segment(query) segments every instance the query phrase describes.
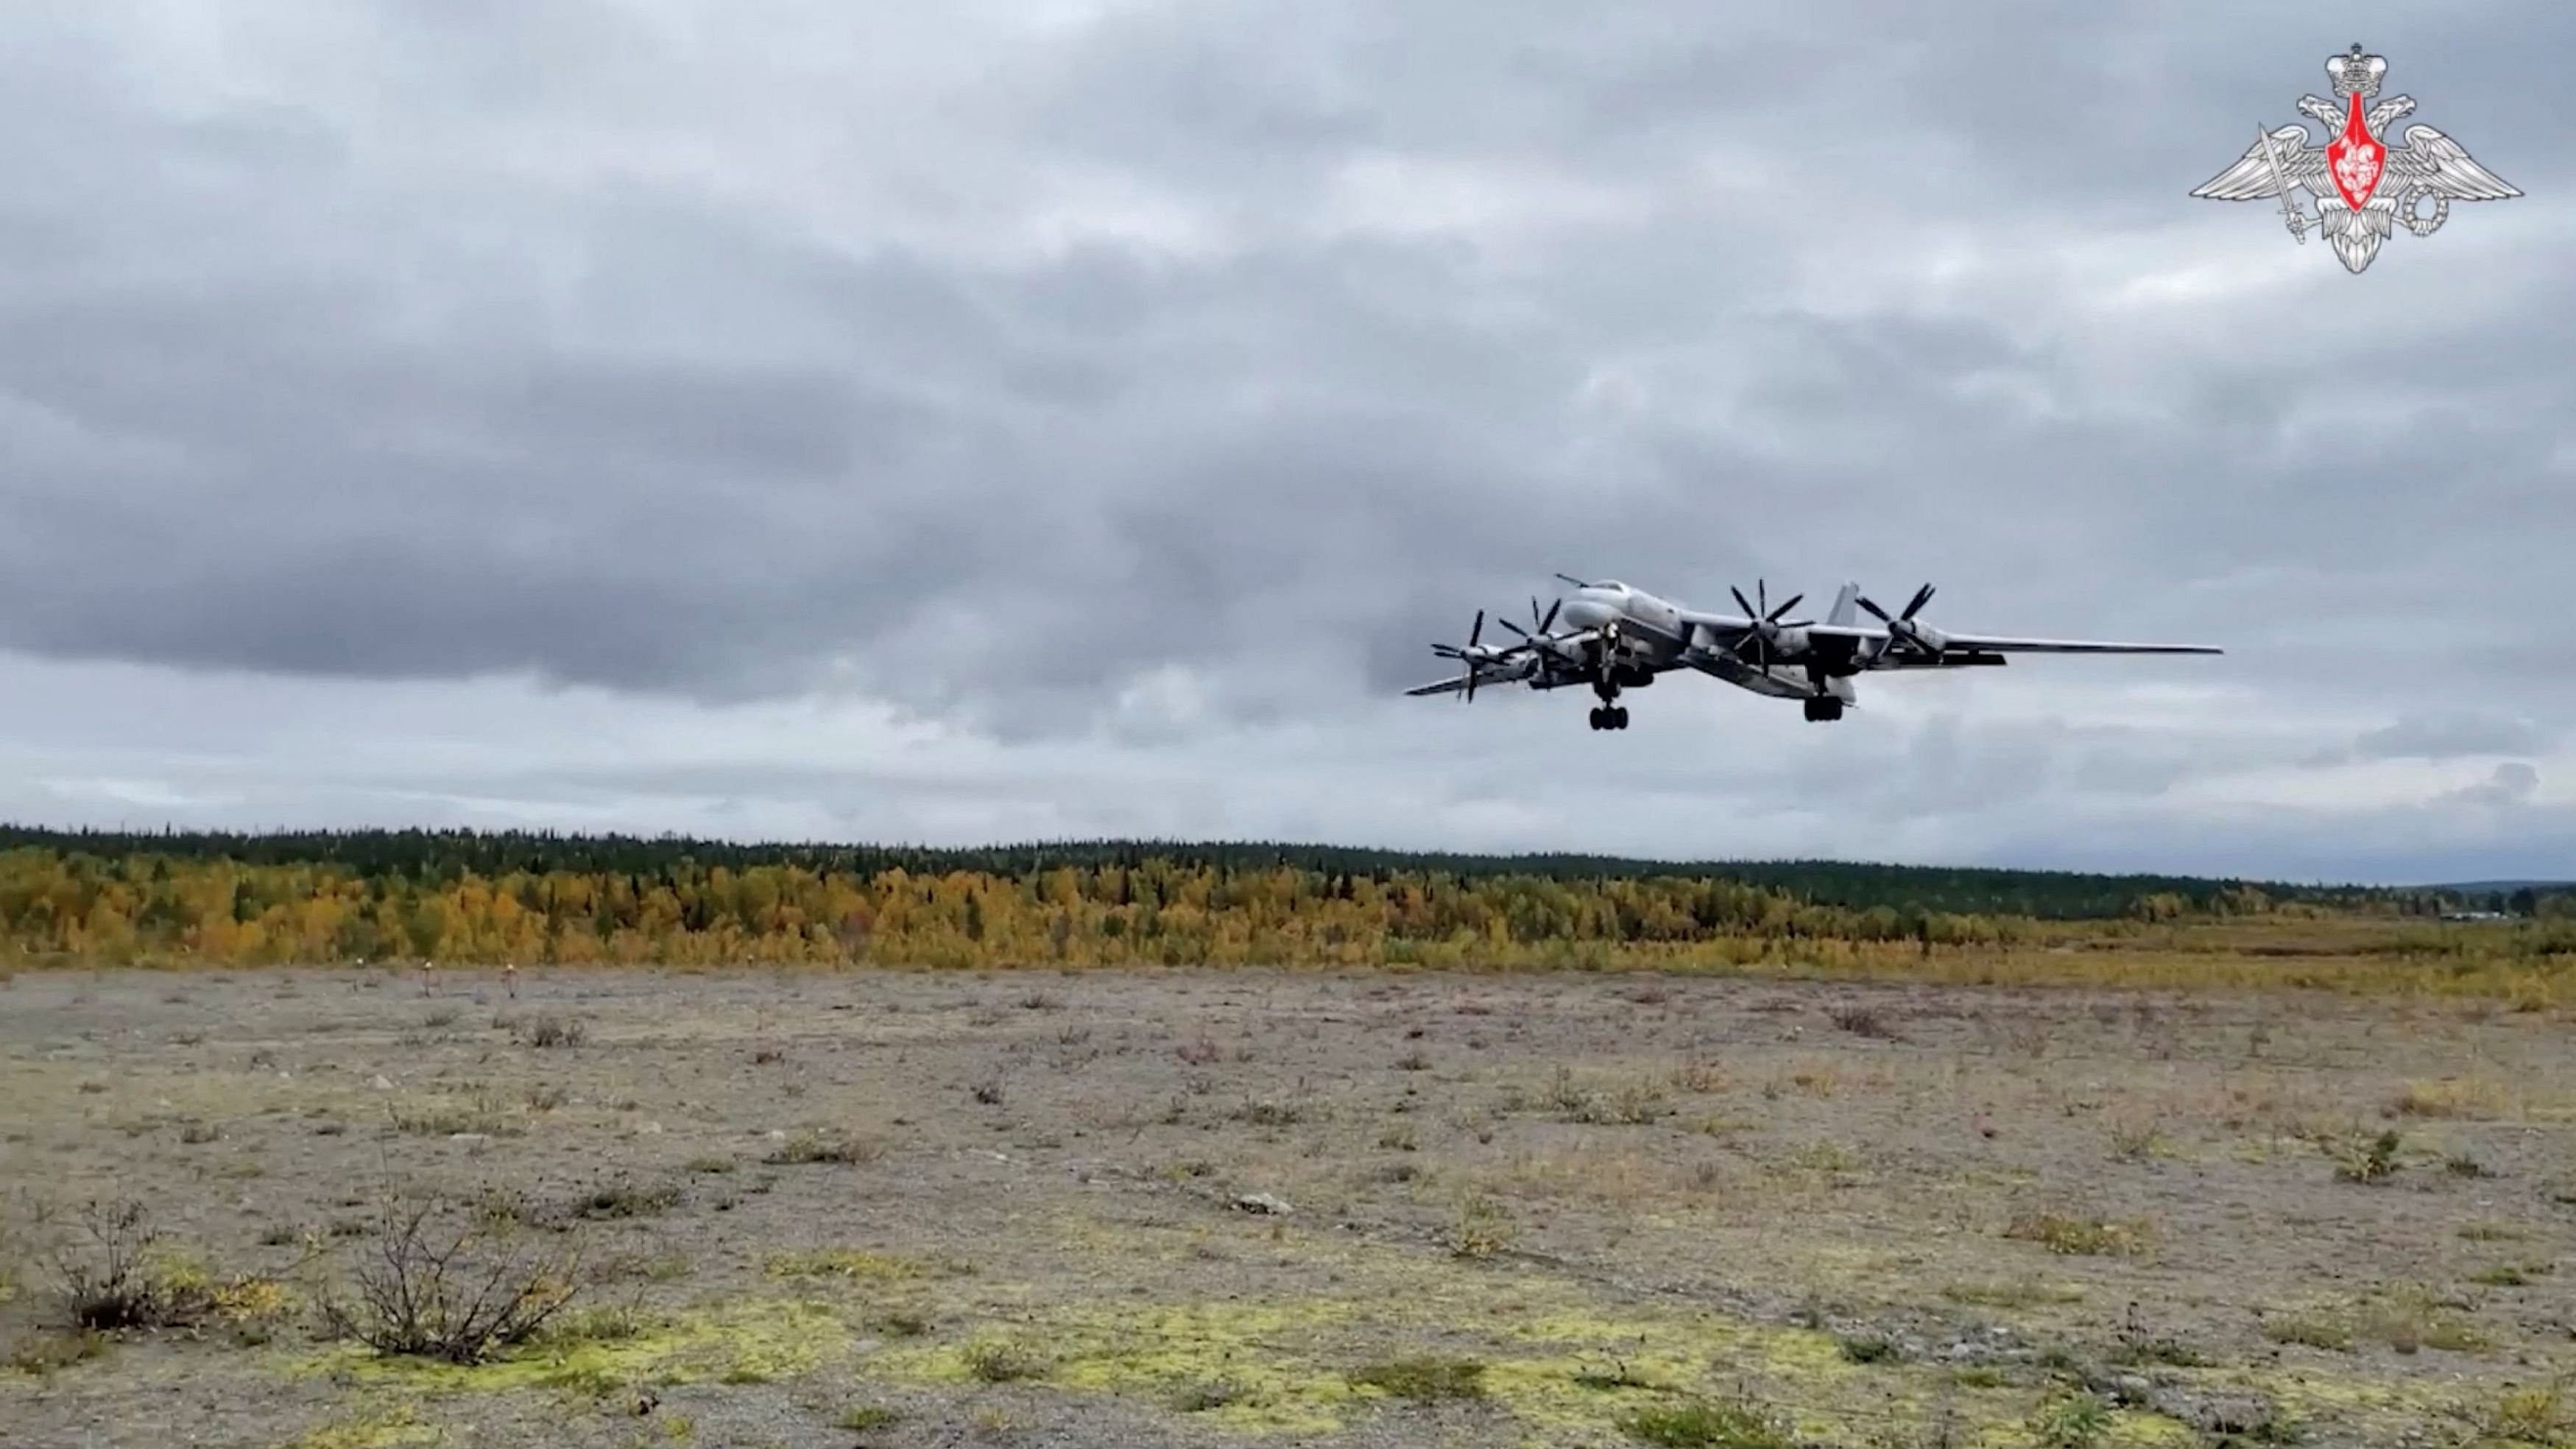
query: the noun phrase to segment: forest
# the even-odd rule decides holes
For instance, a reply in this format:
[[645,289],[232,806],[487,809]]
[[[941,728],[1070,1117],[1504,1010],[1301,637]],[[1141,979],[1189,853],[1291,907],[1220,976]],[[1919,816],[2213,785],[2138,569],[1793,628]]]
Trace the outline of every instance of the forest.
[[[1801,862],[1676,864],[1565,856],[1427,856],[1301,845],[1080,842],[956,851],[507,834],[384,832],[250,836],[74,834],[13,830],[0,837],[0,936],[20,963],[247,965],[415,960],[463,963],[870,964],[902,966],[1200,964],[1606,968],[1628,965],[1887,962],[1973,948],[2001,951],[2079,940],[2098,944],[2222,922],[2420,922],[2456,903],[2435,892]],[[2534,901],[2545,920],[2509,938],[2516,955],[2576,950],[2576,897]]]
[[1339,876],[1526,877],[1560,882],[1658,879],[1721,880],[1764,887],[1819,904],[1914,911],[2008,914],[2044,919],[2096,919],[2123,916],[2143,897],[2172,897],[2191,910],[2223,909],[2224,898],[2252,888],[2268,899],[2399,914],[2430,914],[2461,902],[2439,892],[2139,874],[2114,875],[1990,868],[1909,866],[1822,860],[1677,862],[1572,854],[1470,855],[1289,843],[1078,840],[967,848],[742,843],[674,837],[590,836],[542,832],[402,831],[223,833],[57,831],[0,825],[0,850],[27,848],[106,859],[143,856],[261,866],[332,865],[369,880],[389,876],[438,881],[561,871],[650,875],[669,870],[787,866],[812,872],[929,875],[969,872],[1017,880],[1053,867],[1138,869],[1150,861],[1235,871],[1282,868]]

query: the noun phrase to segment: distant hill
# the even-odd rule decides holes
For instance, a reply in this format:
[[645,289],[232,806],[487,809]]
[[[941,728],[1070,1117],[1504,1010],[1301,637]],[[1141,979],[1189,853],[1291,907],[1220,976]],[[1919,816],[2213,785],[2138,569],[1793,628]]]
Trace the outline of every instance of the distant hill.
[[826,843],[759,843],[542,832],[386,831],[245,833],[68,831],[0,825],[0,849],[29,848],[105,858],[153,856],[187,860],[229,859],[252,865],[331,864],[362,876],[448,881],[465,874],[493,877],[513,872],[582,871],[653,877],[673,869],[789,865],[816,871],[872,873],[898,868],[914,874],[973,871],[1014,878],[1057,867],[1135,866],[1151,859],[1222,870],[1290,868],[1337,876],[1537,877],[1561,881],[1699,879],[1742,882],[1831,906],[2069,919],[2115,916],[2144,896],[2167,895],[2196,907],[2252,889],[2275,901],[2424,908],[2442,888],[2415,891],[2147,874],[2112,874],[1806,860],[1662,860],[1556,853],[1503,855],[1400,851],[1306,843],[1127,840],[1051,841],[955,849]]
[[2457,895],[2484,895],[2529,890],[2536,892],[2576,891],[2576,880],[2492,880],[2428,885],[2419,889]]

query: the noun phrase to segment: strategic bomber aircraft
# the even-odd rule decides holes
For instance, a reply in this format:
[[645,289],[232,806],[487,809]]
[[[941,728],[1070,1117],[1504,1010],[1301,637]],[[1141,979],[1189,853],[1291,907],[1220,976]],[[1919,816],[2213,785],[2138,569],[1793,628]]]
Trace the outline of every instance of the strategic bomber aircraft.
[[[1406,691],[1416,696],[1455,692],[1470,701],[1479,687],[1520,681],[1537,690],[1588,684],[1600,701],[1589,714],[1593,730],[1625,729],[1629,712],[1615,702],[1624,689],[1647,687],[1662,672],[1691,668],[1757,694],[1800,700],[1810,722],[1836,720],[1857,700],[1852,677],[1866,671],[2002,666],[2012,653],[2219,654],[2214,646],[2040,639],[1946,633],[1916,619],[1935,591],[1928,582],[1893,617],[1847,582],[1823,622],[1787,618],[1803,594],[1772,607],[1759,580],[1755,601],[1730,588],[1742,615],[1700,613],[1617,581],[1589,582],[1558,573],[1576,592],[1540,613],[1533,597],[1529,630],[1499,615],[1496,622],[1520,638],[1517,643],[1487,647],[1480,642],[1486,614],[1478,611],[1466,646],[1433,644],[1433,652],[1463,664],[1462,674]],[[1878,620],[1875,626],[1858,622],[1858,610]],[[1561,611],[1567,628],[1555,630]]]

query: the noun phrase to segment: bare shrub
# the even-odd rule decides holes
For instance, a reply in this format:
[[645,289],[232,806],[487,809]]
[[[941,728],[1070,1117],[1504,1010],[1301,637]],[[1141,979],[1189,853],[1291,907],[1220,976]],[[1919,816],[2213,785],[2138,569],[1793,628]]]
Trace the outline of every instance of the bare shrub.
[[101,1331],[180,1325],[200,1319],[213,1305],[204,1276],[157,1271],[160,1235],[142,1201],[128,1199],[110,1203],[89,1202],[76,1212],[77,1235],[52,1253],[52,1266],[61,1307],[76,1329]]
[[530,1025],[527,1038],[530,1046],[539,1048],[574,1047],[581,1045],[586,1039],[586,1026],[582,1021],[551,1015],[541,1015]]
[[472,1205],[438,1193],[389,1197],[369,1241],[359,1251],[350,1275],[354,1300],[331,1293],[321,1302],[324,1321],[333,1331],[352,1336],[382,1355],[427,1357],[468,1365],[532,1336],[572,1301],[579,1291],[576,1254],[523,1233],[490,1229]]
[[1831,1012],[1830,1019],[1838,1029],[1854,1035],[1870,1039],[1894,1041],[1903,1039],[1897,1029],[1888,1023],[1875,1008],[1864,1005],[1851,1005],[1837,1008]]

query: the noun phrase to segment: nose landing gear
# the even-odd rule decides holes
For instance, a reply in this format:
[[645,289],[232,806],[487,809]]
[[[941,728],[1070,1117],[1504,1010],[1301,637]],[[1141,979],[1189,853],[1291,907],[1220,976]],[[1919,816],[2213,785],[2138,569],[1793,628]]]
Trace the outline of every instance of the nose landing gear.
[[1837,720],[1842,717],[1844,708],[1843,701],[1830,695],[1803,700],[1804,718],[1811,723]]
[[1605,706],[1592,709],[1589,716],[1590,727],[1594,730],[1624,730],[1629,724],[1628,712],[1625,707]]

